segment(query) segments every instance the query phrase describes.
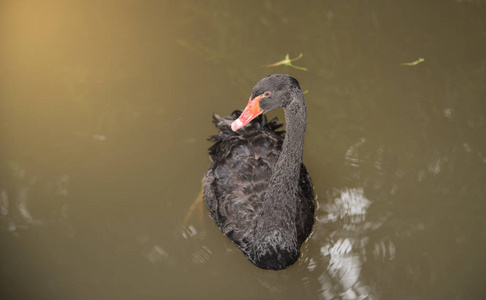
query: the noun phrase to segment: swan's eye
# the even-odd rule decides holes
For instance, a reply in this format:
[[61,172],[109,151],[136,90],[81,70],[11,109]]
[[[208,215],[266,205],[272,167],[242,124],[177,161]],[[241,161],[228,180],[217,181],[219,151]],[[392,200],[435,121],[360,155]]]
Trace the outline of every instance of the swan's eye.
[[267,91],[267,93],[266,91],[263,95],[264,97],[268,97],[272,94],[271,93]]

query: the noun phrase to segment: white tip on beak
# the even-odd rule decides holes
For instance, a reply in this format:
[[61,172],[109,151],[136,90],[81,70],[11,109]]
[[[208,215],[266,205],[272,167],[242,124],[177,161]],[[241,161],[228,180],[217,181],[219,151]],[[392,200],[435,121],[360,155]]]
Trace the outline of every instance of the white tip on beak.
[[234,132],[235,131],[241,128],[241,126],[242,128],[244,124],[238,119],[236,120],[232,123],[231,128]]

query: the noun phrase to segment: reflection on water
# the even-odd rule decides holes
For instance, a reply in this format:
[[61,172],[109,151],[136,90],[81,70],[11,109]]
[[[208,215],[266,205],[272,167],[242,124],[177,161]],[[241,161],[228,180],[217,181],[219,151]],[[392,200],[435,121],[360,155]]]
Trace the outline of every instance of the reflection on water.
[[[94,3],[52,1],[3,1],[0,5],[0,137],[0,225],[2,280],[2,297],[12,299],[69,298],[268,299],[483,299],[486,244],[486,139],[485,85],[486,79],[486,9],[484,1],[407,1],[344,2],[328,1],[232,1],[128,2],[107,0]],[[279,272],[256,269],[210,220],[206,207],[194,201],[200,191],[201,178],[209,165],[206,138],[215,133],[210,114],[227,115],[243,106],[253,85],[269,72],[288,73],[298,78],[307,95],[308,119],[304,160],[312,177],[317,197],[316,224],[296,265]],[[280,66],[270,69],[262,66],[281,59],[288,52],[290,57],[305,54],[298,62],[309,71]],[[425,62],[411,66],[400,65],[424,56]],[[270,115],[283,119],[282,111]]]
[[[37,226],[62,223],[68,218],[68,204],[66,200],[70,179],[68,175],[63,175],[48,179],[37,175],[33,175],[14,163],[10,163],[7,169],[10,175],[9,182],[4,182],[4,189],[2,189],[0,194],[1,200],[0,207],[3,218],[2,222],[7,224],[8,231],[17,235],[20,234],[21,230],[28,229],[33,226]],[[48,208],[43,201],[49,197]]]
[[335,191],[328,197],[335,200],[321,208],[327,214],[319,221],[325,224],[332,223],[338,223],[338,230],[331,232],[328,238],[329,244],[321,247],[321,254],[328,262],[328,267],[325,273],[318,278],[323,288],[322,294],[325,299],[334,299],[337,297],[342,297],[348,299],[373,299],[374,297],[371,287],[365,284],[361,275],[361,267],[366,257],[366,246],[369,239],[367,235],[369,230],[373,227],[368,220],[366,224],[366,211],[372,202],[364,197],[362,188],[348,189],[339,192]]
[[168,258],[168,253],[158,246],[154,246],[150,251],[149,253],[146,253],[147,258],[150,262],[154,264],[163,261]]

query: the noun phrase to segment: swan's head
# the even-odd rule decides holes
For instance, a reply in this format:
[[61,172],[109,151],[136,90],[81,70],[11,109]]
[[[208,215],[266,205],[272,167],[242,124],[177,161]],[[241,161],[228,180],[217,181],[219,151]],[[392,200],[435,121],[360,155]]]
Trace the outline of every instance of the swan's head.
[[289,75],[281,74],[273,74],[262,79],[255,85],[246,107],[238,119],[233,122],[231,126],[232,130],[235,131],[243,127],[259,115],[270,111],[280,107],[286,107],[294,98],[295,93],[301,91],[300,86],[297,80]]

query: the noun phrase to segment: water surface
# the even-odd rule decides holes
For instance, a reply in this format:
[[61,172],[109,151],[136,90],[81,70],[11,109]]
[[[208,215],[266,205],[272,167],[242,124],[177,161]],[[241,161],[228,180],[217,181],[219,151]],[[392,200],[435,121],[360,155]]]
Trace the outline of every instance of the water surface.
[[[136,298],[287,299],[483,299],[486,295],[483,283],[486,266],[486,127],[486,3],[482,1],[238,1],[188,1],[151,3],[131,1],[3,1],[0,5],[0,136],[0,221],[2,293],[10,299],[132,299]],[[261,270],[252,265],[212,222],[204,205],[187,215],[201,188],[201,178],[209,166],[207,137],[216,132],[210,120],[213,112],[224,116],[244,107],[253,85],[262,77],[272,73],[286,73],[296,77],[307,92],[308,121],[304,159],[313,180],[317,198],[316,223],[311,238],[302,246],[302,256],[294,266],[279,272]],[[263,67],[282,59],[288,52],[291,58],[303,53],[303,58],[293,63],[308,68],[308,72],[283,66],[272,68]],[[269,114],[283,119],[282,110]]]

